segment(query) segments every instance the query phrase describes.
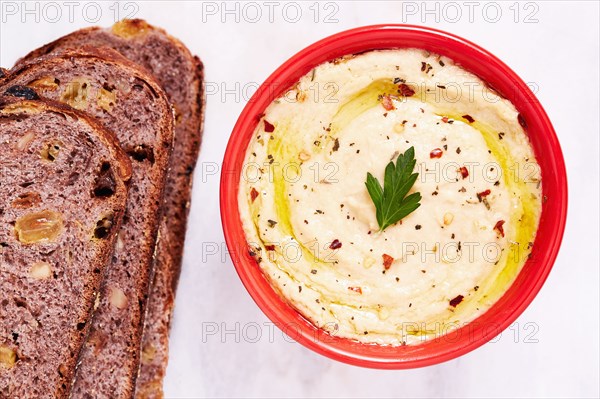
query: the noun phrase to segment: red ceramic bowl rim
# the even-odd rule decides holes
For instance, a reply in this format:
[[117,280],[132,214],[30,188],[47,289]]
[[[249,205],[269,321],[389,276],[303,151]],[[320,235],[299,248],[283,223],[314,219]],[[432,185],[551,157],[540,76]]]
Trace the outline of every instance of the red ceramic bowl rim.
[[[567,207],[567,177],[561,149],[552,125],[541,105],[529,88],[509,67],[484,49],[462,38],[436,29],[407,25],[374,25],[345,31],[326,38],[297,53],[268,77],[246,106],[235,125],[224,156],[220,192],[221,217],[227,246],[240,279],[256,303],[271,321],[293,339],[316,352],[336,360],[359,366],[386,369],[400,369],[420,367],[436,364],[458,357],[486,343],[512,324],[534,299],[547,277],[557,256],[565,227]],[[447,334],[420,344],[396,347],[367,344],[329,335],[306,320],[274,291],[253,258],[249,255],[237,204],[240,175],[247,147],[258,122],[267,106],[313,68],[327,61],[346,55],[372,50],[391,48],[422,48],[446,56],[481,78],[488,85],[515,105],[526,123],[526,129],[542,171],[544,197],[539,227],[531,256],[507,292],[486,312],[474,321]]]

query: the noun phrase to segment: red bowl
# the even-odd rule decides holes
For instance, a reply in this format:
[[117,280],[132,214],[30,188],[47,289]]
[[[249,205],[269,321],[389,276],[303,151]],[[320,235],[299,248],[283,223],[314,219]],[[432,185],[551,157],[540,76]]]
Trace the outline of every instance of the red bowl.
[[[234,128],[224,157],[220,191],[221,216],[226,241],[236,269],[247,290],[264,313],[281,329],[292,338],[316,352],[336,360],[359,366],[386,369],[414,368],[436,364],[458,357],[482,345],[496,336],[514,322],[532,301],[546,280],[558,253],[564,230],[567,210],[567,180],[563,156],[554,129],[542,106],[528,87],[507,65],[481,47],[454,35],[434,29],[405,25],[378,25],[353,29],[326,38],[301,51],[278,68],[263,84],[245,107]],[[542,171],[544,197],[539,227],[531,256],[507,292],[486,312],[472,322],[447,334],[420,344],[397,347],[361,343],[351,340],[332,336],[316,327],[283,300],[272,288],[255,261],[248,253],[246,241],[240,219],[237,200],[240,176],[246,150],[261,115],[270,103],[316,66],[341,56],[373,50],[391,48],[421,48],[450,58],[467,70],[473,73],[514,104],[527,123],[527,132]]]

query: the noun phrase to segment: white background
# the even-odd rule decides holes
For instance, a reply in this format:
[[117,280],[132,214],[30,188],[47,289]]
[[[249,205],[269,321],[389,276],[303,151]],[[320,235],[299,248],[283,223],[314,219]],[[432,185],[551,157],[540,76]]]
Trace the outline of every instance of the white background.
[[[52,39],[94,22],[107,27],[114,22],[117,9],[121,18],[132,12],[182,39],[205,62],[209,92],[203,146],[196,177],[184,265],[177,301],[166,390],[167,398],[224,397],[561,397],[599,397],[599,257],[598,253],[599,169],[599,2],[497,2],[487,6],[482,2],[348,2],[298,2],[284,9],[284,3],[224,4],[220,2],[128,2],[99,1],[86,8],[84,3],[3,2],[0,34],[0,64],[8,68],[20,56]],[[516,324],[496,340],[461,358],[434,367],[405,371],[382,371],[362,369],[331,361],[285,339],[279,330],[273,329],[242,286],[226,253],[219,215],[219,175],[213,170],[220,165],[231,129],[253,89],[287,58],[318,39],[352,27],[385,22],[420,24],[440,28],[474,41],[501,58],[525,80],[537,87],[537,94],[553,122],[563,148],[569,179],[569,208],[568,223],[560,255],[542,291]],[[298,8],[302,13],[301,20],[294,22]],[[256,340],[257,326],[261,327],[261,336]]]

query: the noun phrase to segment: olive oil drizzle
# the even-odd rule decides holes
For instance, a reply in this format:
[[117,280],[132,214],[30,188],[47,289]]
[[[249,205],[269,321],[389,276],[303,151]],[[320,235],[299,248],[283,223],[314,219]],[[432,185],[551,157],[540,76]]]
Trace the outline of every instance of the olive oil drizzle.
[[[512,157],[509,149],[499,143],[498,132],[489,126],[479,121],[470,122],[461,116],[446,114],[438,116],[463,122],[470,125],[481,134],[495,159],[499,162],[503,172],[503,181],[509,192],[518,196],[517,206],[512,209],[507,238],[511,249],[503,252],[494,270],[479,286],[479,290],[465,293],[465,301],[454,309],[448,309],[445,316],[440,314],[427,321],[424,325],[434,324],[435,329],[428,328],[403,331],[404,334],[425,337],[449,331],[449,327],[459,327],[462,321],[468,321],[469,315],[476,313],[479,307],[486,306],[498,300],[517,275],[525,258],[528,244],[534,240],[540,212],[539,199],[533,197],[533,192],[524,181],[507,173],[512,165],[516,165],[518,161]],[[288,190],[281,165],[295,161],[300,150],[294,140],[300,133],[294,132],[292,127],[284,121],[280,122],[268,143],[268,151],[279,163],[270,165],[274,187],[274,200],[280,231],[294,241],[300,246],[304,259],[321,267],[327,267],[333,270],[331,262],[327,262],[315,256],[296,236],[291,222]],[[387,79],[380,79],[373,82],[358,92],[349,100],[342,105],[332,119],[328,132],[331,139],[337,137],[355,118],[372,108],[380,105],[381,95],[396,95],[399,87]],[[361,306],[326,300],[321,296],[323,305],[331,304],[352,309],[357,311],[378,310],[376,306]],[[294,276],[277,262],[272,262],[293,281],[300,283]],[[255,211],[252,213],[259,238],[258,219]],[[435,108],[435,103],[425,98],[420,99]],[[315,147],[315,153],[322,151],[325,147]],[[303,283],[309,290],[314,288]],[[311,282],[308,270],[306,275]]]

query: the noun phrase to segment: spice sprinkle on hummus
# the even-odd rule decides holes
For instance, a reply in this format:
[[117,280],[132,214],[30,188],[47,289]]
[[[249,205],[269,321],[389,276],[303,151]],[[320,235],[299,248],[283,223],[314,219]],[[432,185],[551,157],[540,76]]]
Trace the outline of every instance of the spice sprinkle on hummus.
[[282,298],[316,326],[338,336],[363,342],[387,345],[412,345],[442,334],[471,321],[491,307],[512,284],[532,250],[541,210],[541,173],[525,131],[526,123],[512,103],[488,88],[484,82],[445,57],[417,49],[378,50],[349,56],[316,66],[264,111],[249,144],[240,180],[238,203],[250,254],[255,258],[267,279]]

